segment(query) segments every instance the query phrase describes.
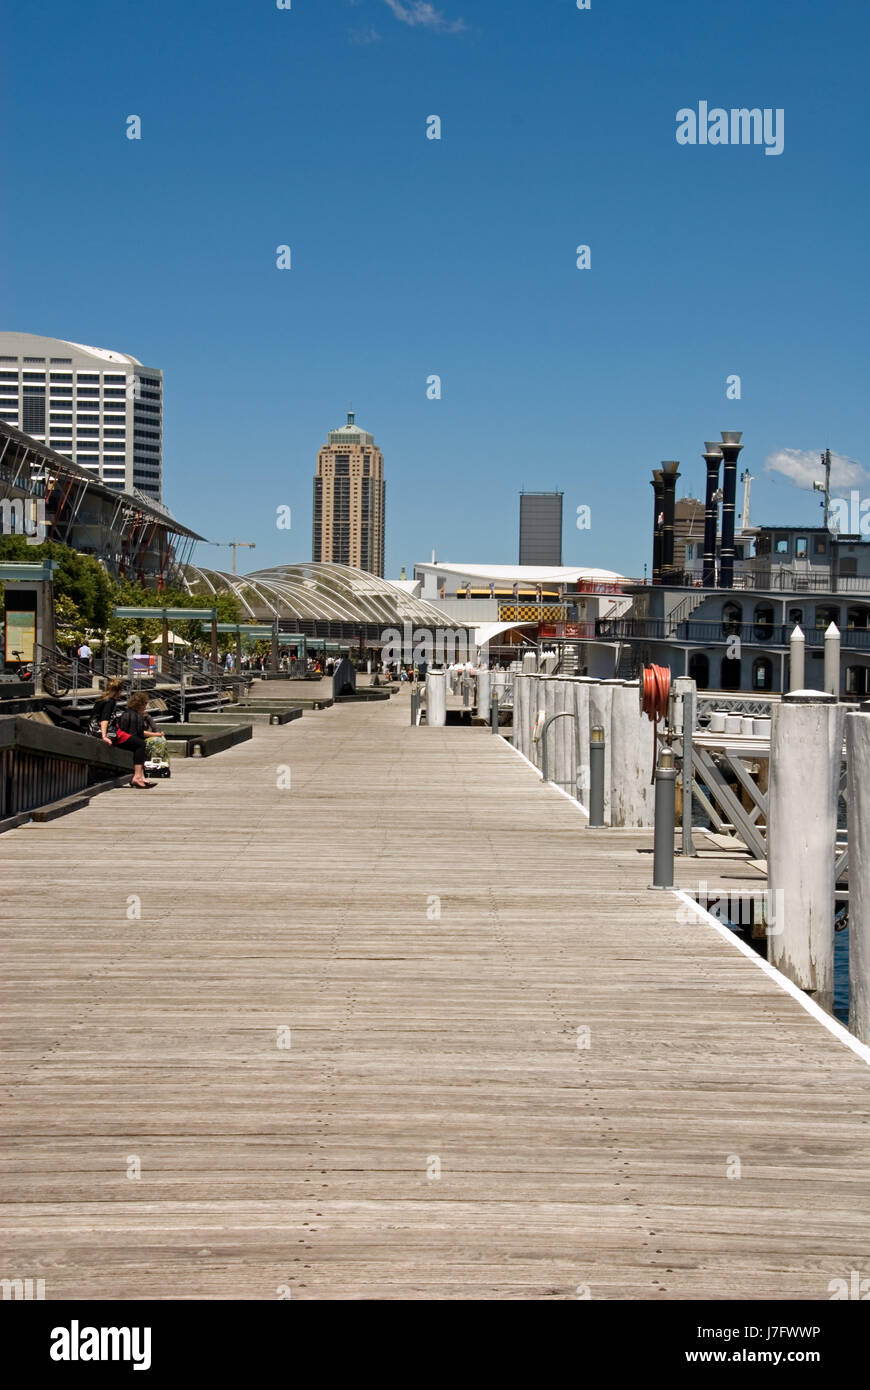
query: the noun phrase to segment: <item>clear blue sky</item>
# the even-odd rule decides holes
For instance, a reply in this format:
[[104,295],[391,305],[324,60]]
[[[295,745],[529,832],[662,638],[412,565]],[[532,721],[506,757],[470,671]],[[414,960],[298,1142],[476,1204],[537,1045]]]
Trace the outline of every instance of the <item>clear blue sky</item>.
[[[388,575],[421,559],[516,561],[519,488],[565,491],[565,560],[640,573],[650,551],[651,470],[661,459],[680,458],[689,492],[701,489],[703,439],[742,427],[756,520],[818,522],[817,501],[762,464],[778,451],[831,449],[867,463],[868,238],[866,64],[870,20],[862,0],[733,0],[728,4],[594,0],[588,12],[565,0],[297,0],[284,12],[271,0],[49,0],[10,8],[5,19],[3,326],[126,351],[165,371],[165,499],[180,518],[210,538],[256,540],[239,568],[310,558],[312,479],[317,449],[349,405],[385,452]],[[712,105],[785,109],[785,152],[772,158],[759,147],[680,147],[674,138],[678,108]],[[229,552],[198,547],[198,560],[229,569]],[[727,374],[741,374],[743,400],[725,400]],[[293,530],[276,530],[275,508],[292,506]],[[577,505],[592,506],[592,530],[575,529]],[[142,141],[125,138],[127,115],[142,117]],[[278,245],[292,246],[293,270],[275,268]],[[575,268],[577,244],[592,246],[591,270]],[[425,139],[430,113],[444,122],[441,142]],[[443,399],[426,400],[428,375],[441,375]]]

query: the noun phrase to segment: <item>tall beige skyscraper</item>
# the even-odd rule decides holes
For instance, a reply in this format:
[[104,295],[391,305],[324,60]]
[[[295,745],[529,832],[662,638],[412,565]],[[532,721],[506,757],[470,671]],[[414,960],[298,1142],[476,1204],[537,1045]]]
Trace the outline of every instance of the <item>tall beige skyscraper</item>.
[[313,528],[313,560],[342,563],[384,577],[384,532],[385,486],[383,475],[383,455],[374,443],[373,436],[357,427],[352,411],[345,426],[329,432],[326,445],[319,450],[314,485]]

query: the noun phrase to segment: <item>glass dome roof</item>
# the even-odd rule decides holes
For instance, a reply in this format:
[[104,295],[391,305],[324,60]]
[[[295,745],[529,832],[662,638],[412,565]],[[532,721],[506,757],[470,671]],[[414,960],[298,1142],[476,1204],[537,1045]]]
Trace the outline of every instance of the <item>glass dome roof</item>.
[[185,582],[190,593],[204,595],[226,592],[234,595],[246,620],[294,619],[300,621],[313,621],[399,625],[405,622],[427,627],[463,627],[438,608],[412,596],[396,585],[360,569],[333,563],[307,562],[269,568],[240,576],[190,564],[185,567]]

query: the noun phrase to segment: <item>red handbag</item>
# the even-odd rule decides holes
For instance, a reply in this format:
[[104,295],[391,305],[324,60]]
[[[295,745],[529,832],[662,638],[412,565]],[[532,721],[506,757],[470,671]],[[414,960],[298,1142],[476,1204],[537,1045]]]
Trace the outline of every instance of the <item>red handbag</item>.
[[115,722],[115,728],[113,732],[110,728],[110,735],[113,734],[114,741],[117,745],[122,746],[132,739],[132,734],[121,726],[120,720],[124,718],[125,710]]

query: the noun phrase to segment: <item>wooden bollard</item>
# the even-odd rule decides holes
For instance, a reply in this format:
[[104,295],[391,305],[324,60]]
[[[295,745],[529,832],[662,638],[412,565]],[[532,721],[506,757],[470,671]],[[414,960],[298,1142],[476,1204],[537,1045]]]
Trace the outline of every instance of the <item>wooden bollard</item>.
[[[530,761],[533,761],[533,752],[532,735],[539,705],[539,680],[536,675],[523,674],[518,681],[521,687],[520,724],[519,732],[520,742],[516,745]],[[515,708],[514,727],[517,728],[517,712]]]
[[771,739],[768,832],[769,919],[770,961],[829,1013],[833,1006],[835,847],[844,719],[844,712],[832,695],[806,690],[784,695],[779,706],[774,707]]
[[610,741],[611,745],[610,760],[611,783],[610,788],[610,825],[616,827],[635,828],[653,826],[655,817],[655,795],[652,783],[653,766],[653,741],[649,722],[640,714],[638,682],[608,682],[612,689]]
[[861,1042],[870,1044],[870,712],[845,716],[848,781],[849,897],[849,1027]]
[[[533,728],[537,725],[542,713],[546,720],[554,711],[554,678],[546,675],[538,675],[531,680],[532,699],[531,720]],[[529,757],[537,768],[541,770],[542,762],[542,750],[539,732],[538,741],[532,740]]]
[[[553,781],[570,795],[574,795],[575,733],[575,718],[565,718],[557,720],[553,730],[556,734],[555,745],[555,761],[552,776]],[[567,677],[558,677],[555,704],[556,712],[573,714],[571,680]]]
[[590,784],[590,745],[589,688],[592,683],[588,677],[578,677],[572,683],[572,706],[577,716],[574,725],[576,756],[575,794],[581,803],[587,804]]
[[513,731],[513,746],[525,756],[529,757],[530,723],[528,716],[531,696],[532,677],[522,674],[516,674],[514,678],[513,691],[513,711],[512,715]]

